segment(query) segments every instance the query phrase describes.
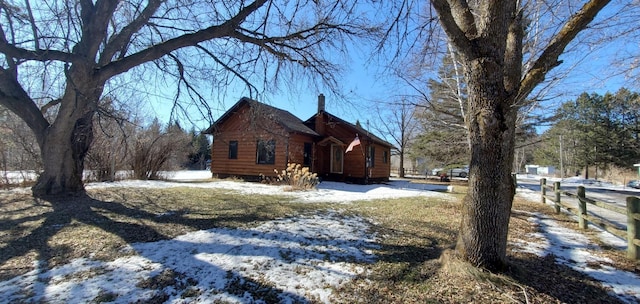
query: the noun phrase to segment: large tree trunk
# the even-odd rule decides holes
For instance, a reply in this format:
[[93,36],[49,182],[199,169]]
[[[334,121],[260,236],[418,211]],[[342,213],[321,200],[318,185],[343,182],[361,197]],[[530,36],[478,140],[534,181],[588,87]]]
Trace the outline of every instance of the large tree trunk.
[[510,174],[514,156],[515,125],[518,106],[545,77],[547,73],[561,63],[558,59],[568,44],[585,28],[610,0],[589,0],[579,11],[574,13],[554,35],[540,55],[523,75],[523,45],[524,37],[523,10],[521,2],[510,0],[475,1],[431,0],[432,6],[437,11],[440,22],[450,41],[461,54],[465,67],[465,74],[468,85],[469,114],[469,135],[471,150],[469,189],[464,201],[461,227],[456,249],[463,259],[477,266],[493,270],[500,270],[505,266],[508,225],[516,185]]
[[471,145],[471,154],[468,192],[464,200],[461,225],[458,242],[456,249],[463,259],[474,265],[491,270],[502,270],[506,263],[506,247],[510,213],[515,189],[515,185],[511,175],[511,169],[513,164],[515,119],[516,111],[511,98],[506,92],[503,81],[502,64],[486,57],[473,59],[467,66],[470,116],[469,125],[469,137]]
[[69,122],[73,127],[60,127],[52,126],[47,132],[41,147],[41,153],[44,169],[43,173],[39,177],[36,184],[32,188],[33,195],[37,197],[65,194],[78,194],[84,192],[84,187],[82,179],[83,174],[85,157],[93,140],[93,135],[92,120],[94,112],[88,112],[77,120]]
[[40,133],[39,142],[44,170],[32,188],[33,195],[37,197],[53,196],[65,194],[80,194],[84,192],[83,180],[84,160],[93,140],[93,119],[105,82],[95,75],[91,64],[75,64],[67,73],[67,86],[61,101],[55,121]]

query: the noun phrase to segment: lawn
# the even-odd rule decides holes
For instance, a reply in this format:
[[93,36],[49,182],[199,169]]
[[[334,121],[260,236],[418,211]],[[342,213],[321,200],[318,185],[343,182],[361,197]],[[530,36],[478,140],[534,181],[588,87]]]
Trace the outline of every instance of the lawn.
[[[88,187],[88,196],[47,201],[34,199],[24,190],[1,191],[0,199],[0,302],[48,302],[52,303],[119,302],[191,303],[198,302],[229,303],[514,303],[621,303],[633,301],[634,294],[615,296],[611,287],[583,273],[556,254],[540,255],[527,244],[539,234],[544,223],[533,219],[548,219],[567,227],[574,225],[562,215],[552,215],[551,208],[517,198],[513,208],[509,239],[509,272],[497,275],[480,271],[455,259],[450,249],[455,245],[461,199],[465,190],[464,186],[455,185],[453,193],[444,193],[438,185],[396,184],[392,187],[366,186],[357,189],[337,183],[326,184],[311,192],[291,193],[282,188],[257,184],[225,181],[213,183],[157,183],[157,187],[125,183],[104,184]],[[636,265],[624,259],[623,252],[595,244],[590,252],[608,259],[600,268],[615,267],[637,278]],[[586,234],[596,243],[595,234]]]

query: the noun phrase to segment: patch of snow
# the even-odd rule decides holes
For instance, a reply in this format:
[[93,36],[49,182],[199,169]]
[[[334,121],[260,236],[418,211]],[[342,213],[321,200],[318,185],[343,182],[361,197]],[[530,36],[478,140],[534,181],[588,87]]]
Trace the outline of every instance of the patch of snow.
[[[613,262],[605,257],[600,256],[596,253],[602,250],[598,245],[594,244],[583,234],[576,230],[560,226],[555,220],[547,218],[540,214],[531,214],[529,221],[538,226],[540,232],[528,235],[526,240],[518,240],[512,243],[521,251],[535,254],[541,256],[552,254],[556,257],[556,262],[567,266],[577,271],[584,273],[601,282],[603,286],[611,288],[613,294],[626,303],[640,303],[640,278],[636,274],[620,270],[610,266]],[[518,189],[518,195],[534,202],[540,202],[540,193],[525,189]],[[606,243],[620,244],[621,240],[614,236],[601,230],[600,237],[604,239]]]
[[[361,264],[375,262],[376,236],[369,233],[367,218],[341,216],[336,210],[331,212],[269,221],[251,229],[232,229],[224,228],[196,231],[168,240],[150,243],[134,243],[127,248],[132,255],[112,261],[81,259],[47,270],[39,267],[28,273],[0,283],[0,302],[86,303],[97,299],[108,300],[116,303],[145,302],[163,293],[168,296],[167,303],[218,302],[241,303],[262,302],[261,295],[265,292],[276,296],[278,301],[284,303],[315,301],[326,303],[332,302],[331,290],[365,271]],[[121,181],[110,183],[89,183],[86,188],[123,187],[190,187],[215,188],[250,194],[287,195],[301,202],[334,202],[347,203],[351,201],[413,196],[437,197],[447,199],[446,187],[411,183],[405,180],[393,180],[386,184],[374,185],[357,185],[329,182],[322,182],[316,190],[295,192],[285,191],[285,187],[232,181],[210,181],[209,171],[182,171],[169,176],[173,181]],[[635,274],[618,270],[610,266],[610,261],[596,254],[600,249],[579,232],[562,227],[538,214],[529,214],[530,221],[540,227],[540,231],[514,243],[521,250],[541,256],[553,254],[558,262],[589,275],[611,289],[621,300],[631,303],[640,302],[640,278]],[[518,188],[518,195],[536,202],[540,201],[539,192]],[[172,274],[168,284],[151,284],[152,279],[168,272]],[[243,292],[233,292],[235,286],[240,286]]]
[[[356,275],[365,272],[360,264],[376,261],[372,250],[378,248],[372,235],[368,233],[369,224],[363,218],[342,216],[336,212],[319,214],[271,221],[251,229],[230,229],[224,228],[196,231],[172,239],[155,242],[130,244],[129,249],[134,255],[107,262],[84,259],[77,259],[68,264],[48,270],[37,269],[26,274],[0,283],[0,298],[10,302],[89,303],[104,295],[112,296],[116,303],[144,302],[161,293],[169,296],[167,303],[178,303],[227,301],[233,303],[261,302],[259,296],[246,293],[239,295],[233,292],[235,285],[243,285],[239,290],[255,288],[257,292],[273,291],[279,302],[290,303],[316,299],[324,303],[331,303],[332,289],[348,282]],[[166,286],[156,286],[144,283],[168,270],[175,274]]]
[[[87,189],[115,187],[165,188],[176,187],[186,187],[220,189],[248,194],[271,195],[280,195],[290,197],[299,202],[315,202],[348,203],[356,201],[420,196],[425,197],[436,197],[444,199],[451,199],[451,196],[445,193],[447,189],[447,185],[437,185],[414,183],[404,180],[395,179],[383,184],[360,185],[326,181],[322,182],[314,189],[306,191],[288,191],[286,186],[272,185],[250,182],[224,180],[208,182],[203,180],[211,179],[210,171],[180,171],[170,178],[174,181],[156,181],[126,180],[111,182],[90,183],[85,186]],[[192,182],[202,180],[204,182]]]
[[36,172],[32,170],[26,170],[24,171],[0,171],[1,180],[4,182],[8,182],[12,184],[17,184],[22,182],[25,181],[35,180],[37,176]]

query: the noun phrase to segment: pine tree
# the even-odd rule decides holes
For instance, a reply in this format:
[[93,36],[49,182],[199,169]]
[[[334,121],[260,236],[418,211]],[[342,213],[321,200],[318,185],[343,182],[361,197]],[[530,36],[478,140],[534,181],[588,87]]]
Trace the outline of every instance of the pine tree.
[[464,164],[468,162],[468,148],[467,131],[465,115],[467,107],[466,85],[457,62],[455,62],[455,55],[451,55],[444,58],[438,72],[438,79],[431,79],[427,82],[431,97],[423,106],[424,110],[416,115],[421,124],[424,131],[417,138],[411,152],[412,157],[425,156],[435,167],[449,164]]
[[536,163],[552,165],[559,163],[559,139],[562,135],[563,143],[563,162],[571,170],[580,171],[584,169],[585,177],[589,179],[589,168],[606,169],[611,166],[623,167],[630,167],[640,159],[639,123],[640,119],[640,95],[623,88],[614,94],[608,93],[604,95],[583,93],[574,101],[567,102],[558,109],[558,116],[562,118],[543,135],[547,138],[546,143],[540,147],[536,153]]

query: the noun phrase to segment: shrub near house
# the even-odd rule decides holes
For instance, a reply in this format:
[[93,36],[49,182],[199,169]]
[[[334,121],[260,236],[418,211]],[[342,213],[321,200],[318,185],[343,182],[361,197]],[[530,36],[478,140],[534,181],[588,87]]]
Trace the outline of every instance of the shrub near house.
[[[299,164],[290,163],[285,170],[279,172],[276,168],[274,171],[277,175],[275,182],[286,185],[290,186],[292,190],[304,190],[313,189],[319,183],[319,179],[316,173],[311,173],[308,167],[303,167]],[[267,179],[267,181],[273,181],[273,179]]]

